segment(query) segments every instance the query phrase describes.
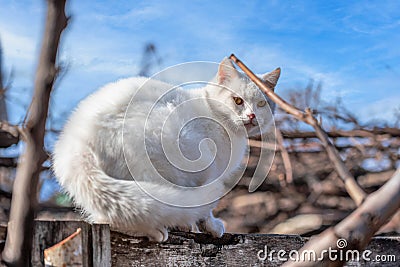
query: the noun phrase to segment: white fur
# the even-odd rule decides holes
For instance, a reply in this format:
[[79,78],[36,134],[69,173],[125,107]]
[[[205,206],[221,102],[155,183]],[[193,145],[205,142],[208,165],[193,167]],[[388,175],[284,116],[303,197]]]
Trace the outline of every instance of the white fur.
[[[221,221],[213,217],[212,210],[217,203],[209,200],[209,192],[195,193],[193,186],[201,186],[214,181],[213,190],[218,193],[223,192],[230,180],[241,168],[241,162],[247,151],[247,134],[254,135],[262,133],[270,123],[271,118],[265,108],[256,105],[266,98],[249,80],[235,70],[229,60],[225,59],[220,65],[219,71],[213,83],[203,88],[189,90],[177,89],[157,102],[160,97],[170,89],[171,85],[155,80],[143,78],[128,78],[105,86],[82,101],[67,123],[55,147],[53,169],[61,185],[74,200],[77,206],[82,208],[90,221],[110,223],[114,228],[141,232],[158,241],[165,241],[168,237],[167,227],[187,227],[199,225],[200,229],[220,237],[224,232],[224,227]],[[187,187],[179,188],[161,183],[157,178],[158,173],[175,184]],[[219,121],[220,125],[210,120],[200,119],[194,120],[180,132],[184,123],[197,116],[203,116]],[[248,113],[255,113],[254,125],[245,131],[243,125],[249,122]],[[196,172],[182,171],[181,168],[191,168],[205,165],[203,169]],[[232,96],[240,96],[246,103],[240,106],[233,101]],[[144,192],[142,187],[160,197],[164,203]],[[169,204],[182,202],[182,207]],[[166,157],[164,151],[168,152],[173,157]],[[148,117],[148,111],[152,108],[152,114]],[[192,203],[203,203],[206,205],[197,205]],[[141,182],[142,189],[136,182]],[[170,164],[171,160],[178,165]]]

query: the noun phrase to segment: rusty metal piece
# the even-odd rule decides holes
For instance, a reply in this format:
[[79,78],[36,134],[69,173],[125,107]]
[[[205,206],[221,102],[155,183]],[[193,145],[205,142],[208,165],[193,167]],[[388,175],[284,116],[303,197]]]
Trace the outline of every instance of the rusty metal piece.
[[82,243],[81,228],[77,228],[76,232],[66,238],[60,242],[56,244],[51,247],[44,250],[44,256],[45,266],[82,266]]

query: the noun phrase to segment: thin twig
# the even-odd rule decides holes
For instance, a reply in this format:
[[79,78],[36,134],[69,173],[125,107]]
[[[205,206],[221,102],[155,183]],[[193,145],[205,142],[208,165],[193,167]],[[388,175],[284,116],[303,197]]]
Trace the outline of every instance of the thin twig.
[[3,132],[7,133],[16,138],[20,137],[19,136],[19,131],[18,126],[12,125],[7,122],[4,122],[0,121],[0,131]]
[[266,83],[259,78],[243,63],[233,54],[230,57],[258,87],[274,102],[278,105],[285,111],[300,120],[310,125],[314,128],[316,135],[320,140],[326,151],[330,160],[333,164],[338,174],[344,182],[346,190],[358,206],[362,203],[366,196],[366,194],[356,181],[344,164],[338,152],[330,140],[326,132],[322,128],[316,119],[314,118],[310,109],[306,109],[304,112],[298,109],[284,100],[273,91],[271,86]]
[[282,159],[285,170],[285,174],[286,183],[291,184],[293,181],[293,172],[291,162],[288,151],[287,150],[284,144],[284,142],[282,134],[279,128],[276,128],[276,140],[280,149],[279,149]]

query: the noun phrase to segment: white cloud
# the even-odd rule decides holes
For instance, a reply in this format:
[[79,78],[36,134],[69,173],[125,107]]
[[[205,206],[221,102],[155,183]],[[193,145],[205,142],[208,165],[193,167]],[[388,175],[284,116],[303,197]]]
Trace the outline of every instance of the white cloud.
[[359,117],[363,118],[364,121],[375,120],[380,120],[378,119],[384,120],[390,123],[394,123],[395,119],[394,113],[395,109],[400,107],[399,98],[400,100],[400,95],[391,95],[391,96],[370,102],[370,103],[363,105],[358,109],[358,113]]
[[[218,69],[219,63],[215,62],[205,62],[195,61],[193,62],[187,62],[182,64],[178,64],[167,68],[156,74],[154,78],[170,83],[174,85],[178,85],[183,83],[200,82],[207,82],[211,80],[216,74]],[[198,85],[197,87],[205,85]]]
[[120,76],[118,77],[127,76],[133,76],[137,74],[140,68],[131,60],[119,60],[102,60],[95,62],[92,61],[88,64],[80,64],[80,68],[85,70],[85,72],[96,73],[106,73],[111,76]]
[[159,18],[165,15],[165,9],[161,9],[159,5],[154,5],[148,4],[142,7],[137,8],[137,7],[131,9],[127,12],[123,12],[118,14],[110,15],[106,15],[97,13],[92,16],[97,19],[103,22],[115,24],[119,25],[128,23],[130,24],[151,20],[155,18]]
[[306,87],[311,79],[317,83],[321,82],[323,86],[322,97],[326,99],[326,100],[333,99],[339,96],[345,96],[354,92],[354,90],[346,90],[346,81],[349,77],[344,73],[331,71],[329,68],[320,66],[292,57],[289,53],[285,52],[283,48],[270,46],[250,45],[243,44],[244,47],[248,47],[242,59],[251,67],[257,72],[262,73],[273,70],[277,67],[281,67],[282,71],[281,77],[277,88],[281,90],[290,89],[302,89]]
[[32,38],[32,37],[16,34],[3,29],[0,29],[0,37],[2,42],[4,54],[5,58],[15,59],[29,61],[33,61],[35,57],[36,45],[37,41]]

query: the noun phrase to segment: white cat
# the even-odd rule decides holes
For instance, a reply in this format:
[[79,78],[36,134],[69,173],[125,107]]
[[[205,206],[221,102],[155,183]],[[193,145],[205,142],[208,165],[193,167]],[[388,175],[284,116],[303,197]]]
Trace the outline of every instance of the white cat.
[[[220,64],[214,80],[202,88],[194,89],[175,88],[171,85],[157,80],[144,78],[131,78],[118,81],[107,85],[82,101],[67,123],[55,146],[53,158],[54,162],[53,167],[56,177],[64,189],[84,211],[91,222],[108,222],[113,228],[140,232],[159,242],[167,240],[169,227],[199,227],[203,231],[219,237],[224,233],[224,226],[221,220],[215,218],[212,213],[218,199],[223,195],[227,187],[235,183],[243,170],[242,160],[248,152],[247,145],[247,137],[262,134],[271,126],[272,117],[266,96],[246,77],[237,71],[229,59],[224,59]],[[280,73],[280,68],[261,77],[276,86]]]

